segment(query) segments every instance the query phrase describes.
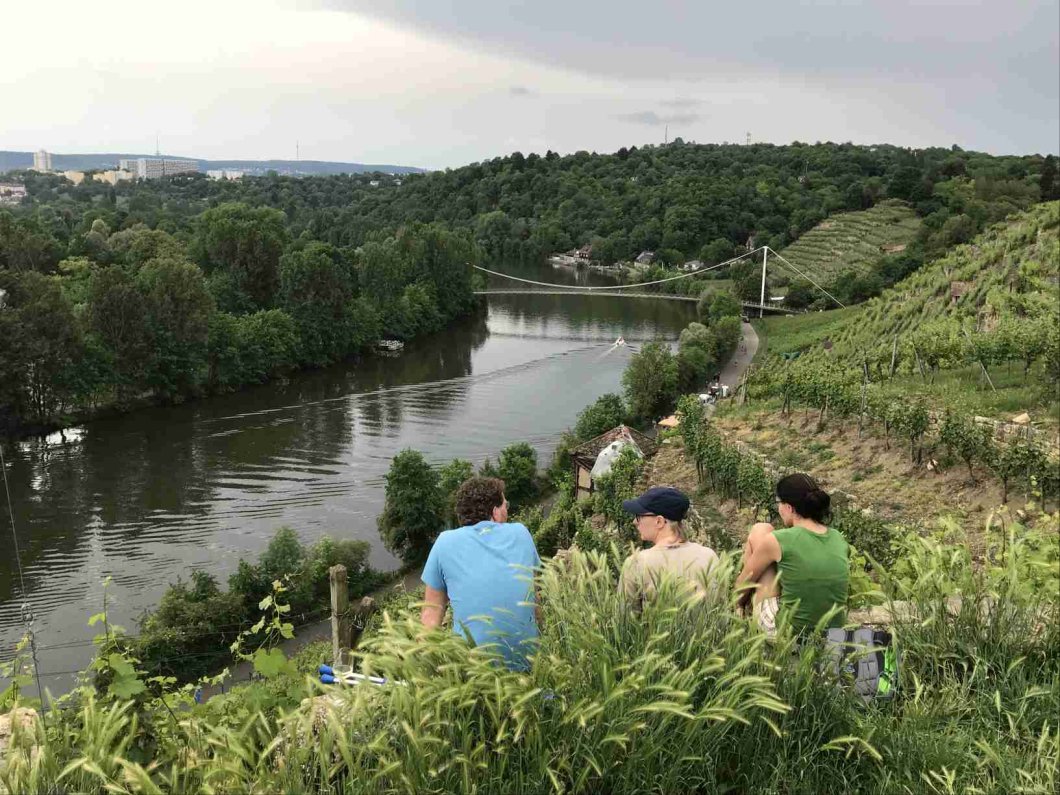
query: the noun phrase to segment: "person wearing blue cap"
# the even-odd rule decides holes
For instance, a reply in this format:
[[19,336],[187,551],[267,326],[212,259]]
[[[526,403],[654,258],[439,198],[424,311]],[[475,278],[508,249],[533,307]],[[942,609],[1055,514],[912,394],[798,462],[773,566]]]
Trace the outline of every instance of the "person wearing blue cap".
[[686,495],[672,487],[652,487],[637,498],[623,501],[622,508],[634,516],[634,523],[642,541],[651,544],[649,548],[637,551],[626,560],[620,578],[619,589],[637,609],[654,596],[663,577],[668,576],[688,583],[699,593],[706,595],[709,578],[719,561],[719,557],[712,549],[687,539],[682,523],[688,512],[690,503]]

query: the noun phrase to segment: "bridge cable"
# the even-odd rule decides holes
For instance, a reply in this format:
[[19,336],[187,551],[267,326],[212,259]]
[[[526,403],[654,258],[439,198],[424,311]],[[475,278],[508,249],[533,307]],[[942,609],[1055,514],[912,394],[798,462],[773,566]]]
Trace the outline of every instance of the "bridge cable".
[[770,248],[774,256],[786,264],[799,275],[811,282],[815,286],[843,308],[847,306],[841,302],[819,284],[806,274],[797,268],[788,260]]
[[764,246],[721,263],[694,271],[663,279],[635,284],[600,286],[584,286],[549,283],[522,278],[491,270],[477,265],[472,266],[476,269],[500,277],[520,282],[553,288],[574,290],[580,292],[595,291],[612,291],[652,285],[693,277],[728,265],[750,256],[762,250]]
[[43,713],[47,713],[47,699],[41,683],[35,636],[33,630],[33,625],[35,618],[26,590],[11,497],[7,475],[6,462],[3,455],[3,448],[0,444],[0,470],[3,474],[3,479],[12,534],[14,543],[15,555],[19,578],[19,583],[22,600],[20,612],[29,642],[35,677]]

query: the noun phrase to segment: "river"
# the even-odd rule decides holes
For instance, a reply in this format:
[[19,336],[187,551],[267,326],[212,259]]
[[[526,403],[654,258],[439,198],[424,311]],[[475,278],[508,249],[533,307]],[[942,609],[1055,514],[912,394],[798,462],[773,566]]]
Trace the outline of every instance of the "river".
[[[200,568],[225,581],[242,556],[254,561],[278,528],[287,524],[307,543],[325,535],[370,541],[373,566],[390,569],[398,564],[379,542],[374,519],[382,509],[384,477],[392,457],[403,448],[416,448],[435,464],[459,457],[480,463],[514,441],[528,441],[538,450],[540,466],[546,466],[558,438],[587,404],[606,392],[617,390],[631,350],[610,345],[621,335],[632,345],[660,336],[673,340],[694,316],[694,304],[673,301],[581,295],[492,295],[485,310],[432,337],[412,341],[399,357],[375,357],[296,375],[288,381],[176,406],[150,408],[4,446],[14,519],[46,688],[63,692],[93,655],[88,617],[102,608],[104,578],[111,578],[108,596],[110,619],[135,633],[138,615],[158,602],[168,584]],[[9,659],[23,630],[14,546],[5,503],[0,528],[0,659]],[[606,277],[535,267],[501,269],[541,281],[606,283]]]

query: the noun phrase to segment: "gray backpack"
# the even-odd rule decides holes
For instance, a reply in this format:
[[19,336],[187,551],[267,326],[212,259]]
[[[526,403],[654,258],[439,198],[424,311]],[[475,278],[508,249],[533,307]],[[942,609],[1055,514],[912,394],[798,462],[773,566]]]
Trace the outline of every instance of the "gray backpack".
[[847,683],[852,683],[855,692],[866,703],[873,701],[888,701],[894,699],[899,683],[899,655],[891,633],[866,626],[854,629],[836,628],[828,630],[825,639],[825,654],[831,656],[834,673]]

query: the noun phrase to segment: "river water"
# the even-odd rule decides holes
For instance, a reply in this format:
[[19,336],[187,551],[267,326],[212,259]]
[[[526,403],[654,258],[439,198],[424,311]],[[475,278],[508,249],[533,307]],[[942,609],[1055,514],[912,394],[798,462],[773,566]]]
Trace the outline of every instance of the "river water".
[[[371,541],[373,566],[390,569],[398,564],[379,542],[374,519],[382,509],[384,477],[392,457],[403,448],[416,448],[435,464],[459,457],[479,463],[514,441],[530,441],[545,467],[560,434],[573,424],[579,411],[601,394],[617,390],[631,350],[611,345],[621,335],[632,345],[657,337],[673,339],[694,316],[693,303],[590,295],[492,295],[485,310],[430,338],[414,340],[399,357],[374,357],[294,376],[288,381],[178,406],[152,408],[4,446],[11,501],[45,686],[57,693],[68,688],[73,674],[91,659],[93,629],[85,621],[102,607],[103,581],[109,577],[109,618],[135,633],[138,615],[158,602],[168,584],[198,568],[217,576],[222,585],[242,557],[255,561],[279,526],[291,526],[306,543],[325,535]],[[0,493],[0,659],[9,659],[22,632],[20,591],[6,501]],[[605,283],[605,277],[541,268],[506,267],[505,271],[546,281]]]

